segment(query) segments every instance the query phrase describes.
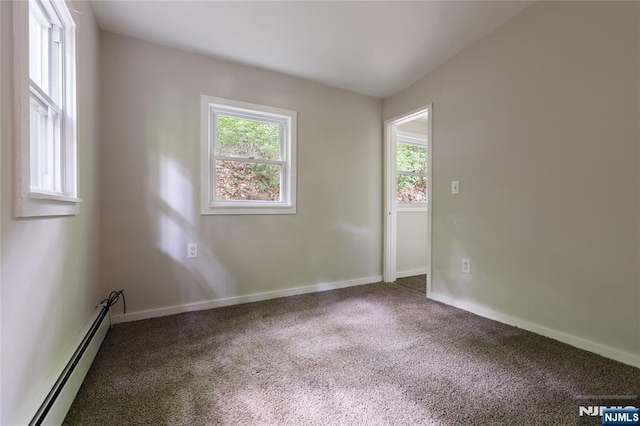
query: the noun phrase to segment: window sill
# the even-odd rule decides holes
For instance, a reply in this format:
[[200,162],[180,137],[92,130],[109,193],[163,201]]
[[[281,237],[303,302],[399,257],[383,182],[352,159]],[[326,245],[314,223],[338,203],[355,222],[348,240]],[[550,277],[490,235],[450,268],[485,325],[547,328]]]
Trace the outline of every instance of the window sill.
[[78,203],[82,202],[82,199],[68,196],[60,194],[49,193],[43,192],[31,192],[28,197],[32,199],[47,200],[60,201],[74,203]]
[[56,194],[41,193],[32,192],[28,196],[16,197],[16,217],[39,217],[62,216],[70,216],[79,214],[79,204],[83,201],[79,198],[72,197]]
[[278,214],[296,214],[296,207],[294,206],[283,204],[279,205],[275,204],[261,203],[255,205],[251,205],[230,203],[215,203],[208,206],[204,206],[201,210],[201,215],[255,215]]

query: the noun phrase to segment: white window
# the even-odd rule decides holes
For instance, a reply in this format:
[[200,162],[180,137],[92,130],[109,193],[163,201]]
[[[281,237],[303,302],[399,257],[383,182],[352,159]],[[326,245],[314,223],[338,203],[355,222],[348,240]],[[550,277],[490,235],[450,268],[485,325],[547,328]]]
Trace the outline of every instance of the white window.
[[202,175],[201,214],[296,214],[296,125],[297,113],[293,111],[202,95],[201,100],[202,117],[201,164]]
[[68,8],[63,0],[30,0],[14,3],[15,59],[15,111],[19,116],[17,132],[16,216],[44,216],[77,214],[80,200],[77,195],[76,96],[76,73],[75,24]]
[[424,136],[402,132],[398,132],[397,139],[396,164],[397,180],[397,186],[396,199],[398,210],[426,210],[428,205],[428,183],[429,171],[427,170],[428,160],[428,141]]

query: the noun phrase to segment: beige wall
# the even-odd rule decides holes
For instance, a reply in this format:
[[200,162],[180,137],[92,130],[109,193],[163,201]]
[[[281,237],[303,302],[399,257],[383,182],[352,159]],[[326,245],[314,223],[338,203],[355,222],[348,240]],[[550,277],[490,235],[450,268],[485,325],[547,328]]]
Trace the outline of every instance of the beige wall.
[[10,2],[0,2],[2,10],[1,37],[2,96],[1,101],[1,219],[1,312],[2,317],[1,366],[1,424],[23,423],[23,416],[34,415],[27,407],[38,395],[44,385],[68,353],[69,347],[93,312],[100,299],[99,284],[99,223],[98,151],[99,131],[99,33],[89,3],[77,1],[73,6],[82,13],[74,15],[79,32],[77,49],[79,53],[78,74],[79,168],[80,196],[83,200],[80,215],[73,217],[14,219],[12,208],[13,196],[12,79],[12,6]]
[[[639,167],[639,3],[613,3],[541,2],[535,4],[496,31],[462,51],[414,85],[384,102],[384,118],[391,118],[432,101],[433,105],[434,196],[433,225],[433,292],[454,301],[464,301],[635,355],[640,355],[640,284],[638,267]],[[460,272],[460,258],[471,258],[473,274],[465,275]],[[461,192],[457,197],[449,194],[450,180],[460,180]]]
[[427,266],[428,242],[427,225],[428,217],[428,213],[424,212],[404,211],[397,211],[397,248],[396,271],[401,274],[411,271],[422,270],[426,270]]
[[[128,306],[132,312],[317,284],[379,276],[381,272],[382,212],[382,155],[381,120],[382,104],[380,100],[276,73],[239,65],[109,33],[102,33],[103,140],[102,147],[103,289],[125,288]],[[298,214],[292,215],[201,216],[199,212],[200,94],[211,95],[298,111]],[[199,243],[199,259],[186,259],[187,243]]]

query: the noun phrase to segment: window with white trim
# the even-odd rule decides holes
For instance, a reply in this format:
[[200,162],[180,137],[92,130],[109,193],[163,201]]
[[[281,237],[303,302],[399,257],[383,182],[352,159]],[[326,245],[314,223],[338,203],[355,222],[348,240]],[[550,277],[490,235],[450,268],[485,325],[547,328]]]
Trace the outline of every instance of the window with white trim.
[[414,135],[404,134],[399,132],[397,136],[396,159],[397,185],[396,200],[399,211],[409,209],[414,210],[427,209],[428,203],[428,178],[429,176],[427,168],[428,160],[428,142],[426,138],[418,135]]
[[76,70],[75,23],[65,2],[61,0],[29,0],[14,3],[15,61],[15,111],[19,116],[17,134],[16,165],[18,169],[16,187],[16,216],[44,216],[77,214],[80,200],[77,195],[76,100]]
[[202,177],[201,214],[296,214],[296,125],[297,113],[294,111],[203,95],[201,99],[202,117],[202,140],[201,145]]

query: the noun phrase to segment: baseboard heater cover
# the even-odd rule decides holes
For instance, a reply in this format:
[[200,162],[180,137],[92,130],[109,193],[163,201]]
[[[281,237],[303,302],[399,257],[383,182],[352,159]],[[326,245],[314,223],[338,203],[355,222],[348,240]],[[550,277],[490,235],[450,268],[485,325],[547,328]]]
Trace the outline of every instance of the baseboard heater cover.
[[94,359],[109,328],[108,314],[109,310],[106,306],[102,306],[100,311],[68,363],[29,424],[30,426],[49,425],[61,425]]

